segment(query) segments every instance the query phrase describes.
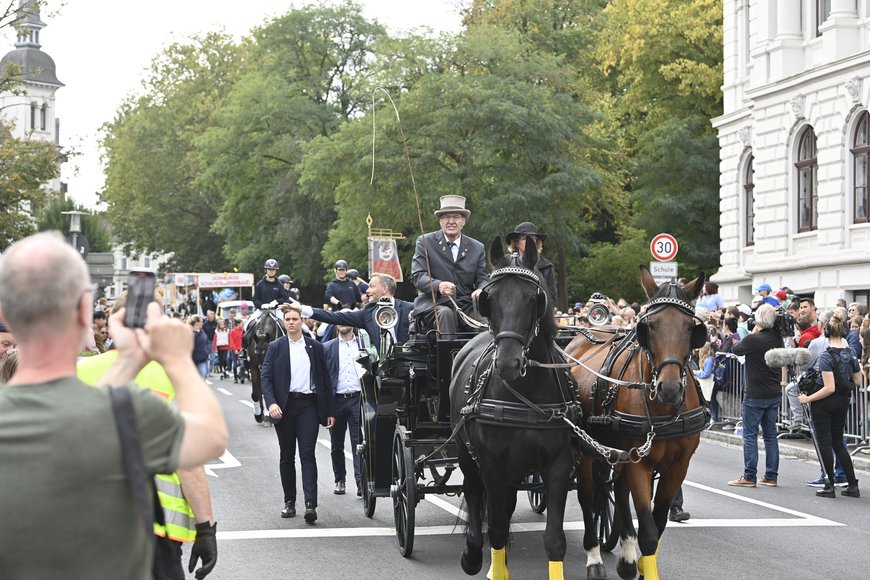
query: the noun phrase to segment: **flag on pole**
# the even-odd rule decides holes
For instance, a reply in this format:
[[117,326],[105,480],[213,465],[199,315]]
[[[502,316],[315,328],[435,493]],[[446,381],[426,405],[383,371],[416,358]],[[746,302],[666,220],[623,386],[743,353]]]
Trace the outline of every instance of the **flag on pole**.
[[396,239],[369,237],[368,242],[369,264],[369,276],[379,273],[391,275],[398,282],[403,282],[403,277],[398,255]]

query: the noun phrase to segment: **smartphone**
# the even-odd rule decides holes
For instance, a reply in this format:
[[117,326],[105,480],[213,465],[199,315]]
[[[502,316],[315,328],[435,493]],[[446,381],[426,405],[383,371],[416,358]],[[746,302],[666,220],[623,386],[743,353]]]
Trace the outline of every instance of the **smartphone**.
[[129,273],[127,288],[126,310],[124,323],[127,328],[143,328],[147,320],[147,308],[149,303],[153,301],[156,284],[156,273],[152,270],[140,268],[132,268]]

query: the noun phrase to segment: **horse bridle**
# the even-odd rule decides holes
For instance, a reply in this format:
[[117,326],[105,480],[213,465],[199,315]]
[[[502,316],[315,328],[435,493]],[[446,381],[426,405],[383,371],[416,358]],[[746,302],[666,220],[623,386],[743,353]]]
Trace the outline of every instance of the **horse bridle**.
[[[490,282],[483,288],[482,293],[488,294],[488,288],[508,276],[518,277],[522,281],[534,284],[536,291],[536,305],[540,299],[540,295],[544,296],[544,312],[546,312],[549,300],[538,275],[533,271],[526,268],[515,266],[507,266],[493,271],[490,276]],[[513,331],[500,331],[495,335],[493,340],[495,347],[493,358],[497,355],[498,344],[500,339],[507,338],[512,338],[519,341],[523,346],[522,353],[523,357],[520,375],[525,376],[529,362],[528,353],[535,338],[539,335],[542,315],[538,307],[535,313],[535,321],[533,330],[527,337]]]
[[[646,312],[639,317],[636,327],[636,335],[638,343],[642,348],[652,371],[652,377],[650,383],[650,400],[654,399],[657,395],[658,376],[666,366],[672,364],[680,367],[680,374],[681,386],[684,391],[687,383],[688,367],[691,356],[692,349],[701,347],[697,343],[706,339],[706,329],[703,321],[695,313],[694,307],[687,302],[677,297],[669,296],[652,299],[648,304]],[[691,345],[688,352],[682,360],[674,358],[666,358],[657,364],[649,343],[649,325],[647,318],[667,308],[676,308],[701,323],[692,331]]]

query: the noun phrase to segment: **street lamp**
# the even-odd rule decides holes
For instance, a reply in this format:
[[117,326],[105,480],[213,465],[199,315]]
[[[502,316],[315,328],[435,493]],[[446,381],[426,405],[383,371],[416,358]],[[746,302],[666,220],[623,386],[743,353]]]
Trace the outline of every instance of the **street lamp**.
[[78,211],[66,211],[61,214],[70,216],[70,244],[79,252],[83,259],[86,258],[89,251],[89,244],[87,239],[81,232],[81,217],[85,213]]

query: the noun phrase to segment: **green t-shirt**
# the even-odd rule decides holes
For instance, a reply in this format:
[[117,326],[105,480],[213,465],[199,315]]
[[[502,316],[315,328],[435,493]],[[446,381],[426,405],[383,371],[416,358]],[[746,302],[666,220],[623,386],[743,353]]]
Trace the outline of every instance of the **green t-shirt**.
[[[152,542],[146,537],[136,512],[121,456],[121,450],[107,388],[91,387],[71,376],[42,384],[7,386],[0,388],[0,567],[0,579],[42,580],[80,578],[145,580],[151,578]],[[182,418],[159,397],[143,389],[131,389],[145,468],[148,473],[171,473],[177,469],[184,426]]]

